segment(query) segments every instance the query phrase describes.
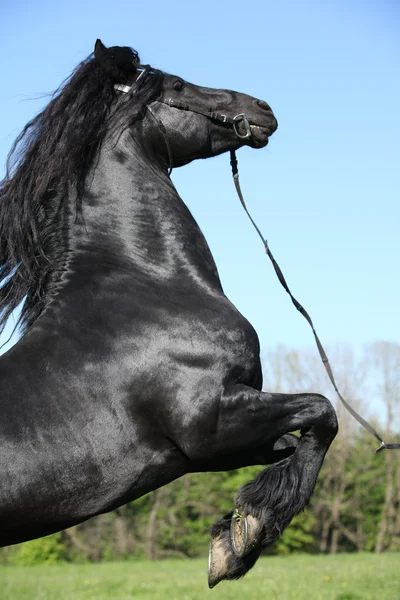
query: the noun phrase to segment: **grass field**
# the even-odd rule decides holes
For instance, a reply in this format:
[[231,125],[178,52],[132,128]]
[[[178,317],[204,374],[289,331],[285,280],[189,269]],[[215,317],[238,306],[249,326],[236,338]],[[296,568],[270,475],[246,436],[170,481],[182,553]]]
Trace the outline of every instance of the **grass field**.
[[0,567],[0,600],[125,600],[129,599],[158,600],[237,600],[261,599],[281,600],[400,600],[400,553],[378,555],[361,554],[326,556],[263,557],[246,578],[238,582],[223,582],[211,591],[207,586],[207,560],[170,560],[158,562],[130,562],[76,565],[21,567]]

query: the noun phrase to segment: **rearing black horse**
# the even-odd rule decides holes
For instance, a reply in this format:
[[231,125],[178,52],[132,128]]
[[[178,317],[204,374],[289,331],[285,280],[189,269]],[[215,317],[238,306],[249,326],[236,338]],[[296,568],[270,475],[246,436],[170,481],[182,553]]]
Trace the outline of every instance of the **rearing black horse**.
[[[7,545],[50,534],[117,507],[190,472],[228,470],[250,465],[272,465],[237,492],[235,512],[213,524],[208,583],[240,577],[254,564],[264,546],[276,540],[294,516],[302,510],[311,496],[324,456],[338,429],[335,413],[328,399],[316,394],[275,394],[263,392],[258,340],[255,331],[224,295],[215,265],[205,239],[167,174],[169,169],[247,145],[257,148],[265,146],[278,125],[267,103],[236,92],[199,87],[141,64],[137,53],[129,48],[106,48],[98,40],[94,54],[81,64],[42,112],[26,126],[12,150],[9,169],[0,189],[1,306],[3,326],[10,312],[26,297],[21,315],[24,337],[0,359],[0,545]],[[289,433],[300,429],[300,438]]]

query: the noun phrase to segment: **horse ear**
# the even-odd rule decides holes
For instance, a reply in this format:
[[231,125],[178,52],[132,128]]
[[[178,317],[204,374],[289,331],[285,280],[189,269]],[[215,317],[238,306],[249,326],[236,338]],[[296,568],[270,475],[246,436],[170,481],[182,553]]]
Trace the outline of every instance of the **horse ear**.
[[94,51],[94,55],[97,57],[104,55],[107,49],[104,45],[100,39],[97,39],[95,43]]

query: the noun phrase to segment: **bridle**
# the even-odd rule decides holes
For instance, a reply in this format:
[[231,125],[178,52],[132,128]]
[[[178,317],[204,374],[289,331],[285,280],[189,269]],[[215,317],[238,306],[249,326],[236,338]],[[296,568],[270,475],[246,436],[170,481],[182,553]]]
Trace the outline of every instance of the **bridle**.
[[[172,108],[195,113],[206,117],[212,121],[222,124],[231,125],[236,136],[241,140],[249,139],[252,135],[251,129],[251,125],[257,125],[257,123],[247,117],[244,113],[240,113],[232,117],[228,115],[213,111],[210,107],[207,111],[191,105],[187,103],[177,101],[171,98],[165,99],[161,98],[152,101],[165,104]],[[157,124],[163,136],[167,148],[169,165],[168,170],[168,175],[172,174],[173,164],[173,159],[171,147],[168,138],[167,132],[162,122],[157,116],[150,105],[149,103],[145,107]],[[142,70],[132,86],[120,84],[115,84],[113,89],[126,93],[130,93],[139,80],[147,70]],[[243,123],[245,133],[241,134],[238,128],[239,123]]]
[[[240,113],[232,117],[225,114],[216,112],[209,108],[208,110],[204,110],[198,107],[194,107],[187,103],[177,101],[171,98],[167,99],[162,99],[162,98],[155,101],[166,104],[171,107],[186,111],[193,112],[204,116],[212,120],[223,124],[224,123],[232,125],[234,132],[239,139],[246,139],[252,136],[250,125],[258,125],[255,121],[246,117],[244,113]],[[144,68],[131,86],[119,84],[114,84],[114,89],[126,93],[130,93],[144,74],[149,71]],[[241,134],[236,126],[241,122],[243,122],[245,129],[245,133]]]
[[[168,99],[166,100],[162,99],[157,102],[161,102],[171,107],[190,112],[193,112],[204,116],[221,124],[227,124],[232,125],[234,132],[239,139],[249,139],[252,135],[250,125],[255,123],[246,117],[244,113],[237,114],[236,116],[232,117],[222,113],[217,113],[210,108],[208,111],[196,108],[186,103],[176,101],[172,99]],[[240,134],[237,125],[241,122],[243,122],[246,132],[245,134]]]
[[[380,445],[376,451],[377,453],[385,449],[400,449],[400,443],[385,443],[381,435],[345,400],[338,387],[328,357],[318,336],[311,318],[309,314],[293,295],[289,288],[284,276],[269,247],[267,240],[262,234],[247,208],[241,189],[239,181],[238,164],[235,151],[231,150],[231,166],[235,187],[242,206],[256,231],[262,241],[266,253],[271,261],[278,279],[290,297],[293,304],[308,322],[312,330],[321,360],[339,399],[347,410],[359,423],[363,427],[379,441]],[[241,140],[248,139],[252,137],[251,124],[258,125],[254,121],[246,117],[244,113],[237,114],[234,118],[224,114],[215,112],[211,109],[203,110],[185,103],[170,99],[162,99],[154,100],[174,108],[202,115],[218,123],[231,125],[235,134]],[[145,106],[149,113],[155,121],[163,135],[167,149],[169,162],[168,175],[172,172],[173,158],[167,132],[162,122],[157,116],[149,105]],[[133,87],[120,84],[115,84],[114,88],[125,93],[129,93]],[[240,134],[237,125],[243,121],[246,134]],[[133,85],[139,80],[146,71],[145,68],[140,74]]]

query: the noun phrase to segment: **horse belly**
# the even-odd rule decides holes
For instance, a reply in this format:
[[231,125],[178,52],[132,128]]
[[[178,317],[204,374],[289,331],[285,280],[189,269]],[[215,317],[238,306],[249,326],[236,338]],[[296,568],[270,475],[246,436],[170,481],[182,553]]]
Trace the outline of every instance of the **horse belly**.
[[[55,445],[50,456],[41,460],[29,453],[13,452],[13,465],[3,472],[0,481],[0,546],[14,544],[46,535],[67,528],[84,521],[95,515],[106,512],[140,497],[146,493],[182,475],[186,470],[186,466],[176,451],[166,447],[158,452],[138,441],[132,442],[129,449],[115,448],[113,454],[105,453],[101,456],[88,453],[77,458],[78,450],[76,445],[60,448]],[[70,460],[64,459],[67,452]]]

